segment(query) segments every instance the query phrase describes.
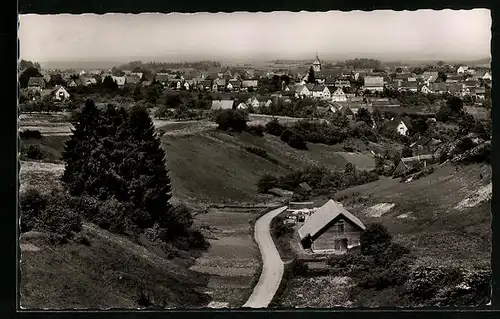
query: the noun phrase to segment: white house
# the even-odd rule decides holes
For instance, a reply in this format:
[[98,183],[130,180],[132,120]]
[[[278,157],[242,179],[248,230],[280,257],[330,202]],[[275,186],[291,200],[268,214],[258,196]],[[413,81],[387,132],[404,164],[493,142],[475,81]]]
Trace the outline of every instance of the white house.
[[56,86],[53,92],[54,99],[58,101],[60,101],[68,99],[71,96],[63,86],[57,85],[59,86]]
[[433,93],[433,91],[426,85],[424,85],[423,87],[422,85],[421,92],[422,93],[426,94]]
[[463,74],[468,70],[468,66],[460,66],[457,70],[457,74]]
[[338,87],[331,95],[331,100],[334,102],[347,102],[347,97],[345,93],[341,87]]
[[245,104],[247,103],[242,102],[238,104],[237,109],[244,110],[242,109],[246,109],[249,107]]
[[488,72],[486,72],[482,77],[483,80],[490,80],[491,82],[492,78],[492,77],[490,73]]
[[295,88],[295,96],[298,97],[306,97],[311,95],[311,93],[308,88],[304,85],[300,85]]
[[125,85],[126,79],[126,77],[124,76],[114,76],[112,77],[115,82],[116,82],[118,86],[122,86]]
[[190,88],[190,83],[189,85],[188,81],[185,81],[183,85],[186,90],[189,90]]
[[396,132],[402,135],[406,136],[408,131],[408,128],[405,123],[401,120],[399,122],[395,121],[394,121],[391,123],[394,128],[395,128]]
[[330,92],[328,88],[326,86],[322,85],[314,85],[314,86],[311,91],[312,93],[312,97],[317,98],[326,98],[326,99],[330,98]]
[[382,92],[384,88],[384,81],[383,77],[379,76],[366,76],[364,79],[364,89],[366,89],[373,92],[375,91]]
[[234,100],[213,100],[211,109],[215,110],[218,109],[224,109],[222,110],[228,109],[232,109],[234,104]]

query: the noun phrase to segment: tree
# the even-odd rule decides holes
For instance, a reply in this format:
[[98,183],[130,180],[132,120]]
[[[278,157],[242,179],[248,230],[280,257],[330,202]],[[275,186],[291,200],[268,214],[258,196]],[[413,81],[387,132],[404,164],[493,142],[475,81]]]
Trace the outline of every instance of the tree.
[[29,67],[21,73],[19,79],[19,83],[21,88],[26,88],[28,85],[29,79],[32,77],[42,77],[41,73],[40,73],[39,69],[38,69],[34,67]]
[[111,76],[106,76],[103,81],[102,84],[102,86],[105,90],[114,91],[118,90],[118,85],[113,79]]
[[437,80],[439,80],[441,82],[446,82],[447,78],[447,76],[445,72],[441,71],[439,71],[438,74]]
[[315,73],[313,68],[312,65],[309,69],[307,78],[307,82],[312,84],[316,83]]
[[285,127],[281,124],[279,122],[277,118],[273,118],[270,122],[267,123],[265,127],[265,131],[270,134],[276,136],[280,136],[285,129]]
[[143,99],[142,89],[140,85],[136,85],[134,89],[133,94],[134,101],[139,101]]
[[270,174],[266,174],[259,179],[257,184],[259,193],[266,193],[271,189],[277,187],[279,181],[276,177]]
[[378,254],[384,251],[391,243],[392,237],[389,233],[387,229],[384,225],[378,223],[374,223],[367,226],[360,236],[361,253],[364,255],[376,256]]
[[61,74],[52,74],[50,78],[49,84],[54,87],[58,85],[65,85],[66,83],[66,81],[62,78]]
[[218,128],[225,131],[229,130],[233,130],[237,132],[243,132],[247,127],[246,123],[248,120],[245,112],[238,110],[222,110],[217,113],[215,117],[215,121],[218,126]]
[[87,100],[81,111],[75,114],[73,133],[70,138],[66,143],[62,156],[65,163],[65,169],[62,178],[62,180],[71,195],[79,196],[85,193],[86,189],[86,183],[89,177],[89,161],[92,152],[96,145],[98,121],[99,121],[99,111],[92,100]]
[[401,157],[405,158],[412,157],[413,155],[412,149],[410,147],[406,146],[402,149]]
[[369,112],[366,108],[360,108],[357,114],[356,113],[356,117],[358,121],[362,121],[368,125],[370,127],[372,127],[373,123],[372,117],[371,116]]

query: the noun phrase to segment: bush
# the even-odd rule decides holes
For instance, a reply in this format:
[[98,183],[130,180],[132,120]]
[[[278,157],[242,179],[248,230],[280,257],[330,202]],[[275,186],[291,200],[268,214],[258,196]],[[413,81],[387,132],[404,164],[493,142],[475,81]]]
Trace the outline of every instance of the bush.
[[266,124],[265,128],[265,132],[275,136],[281,136],[281,135],[285,129],[285,127],[281,124],[279,122],[277,118],[273,118],[271,121]]
[[193,219],[192,212],[187,206],[183,204],[179,204],[170,208],[170,210],[160,217],[159,224],[160,227],[165,229],[166,231],[164,240],[169,240],[173,239],[178,236],[184,236],[188,234],[188,230],[193,224]]
[[306,276],[308,272],[309,268],[307,264],[302,260],[298,259],[293,262],[292,269],[292,273],[297,276]]
[[259,137],[264,136],[264,132],[265,130],[264,126],[260,125],[252,125],[247,127],[247,132],[248,132],[254,135],[259,136]]
[[22,131],[21,130],[20,134],[19,134],[21,138],[26,139],[34,138],[35,139],[40,139],[42,136],[41,132],[38,130],[28,130],[30,129]]
[[119,201],[114,198],[113,198],[100,202],[98,209],[98,214],[93,216],[92,221],[102,228],[116,233],[125,234],[132,229],[131,220],[135,217],[133,217],[137,211],[132,204]]
[[200,250],[204,250],[208,248],[210,244],[207,242],[201,232],[197,230],[189,229],[183,235],[175,237],[176,238],[172,239],[174,246],[182,250],[188,250],[193,249]]
[[298,133],[295,133],[291,135],[287,142],[288,145],[294,148],[301,150],[305,150],[307,149],[307,145],[305,140],[303,136],[302,135]]
[[392,236],[388,232],[386,227],[381,224],[375,223],[370,225],[364,230],[360,236],[360,240],[361,250],[362,254],[367,255],[372,255],[374,256],[384,251],[391,243]]
[[38,190],[30,188],[25,191],[25,192],[20,194],[19,202],[20,204],[20,224],[21,232],[27,232],[35,228],[39,223],[40,214],[45,208],[47,204],[47,199],[43,196],[42,196]]
[[30,159],[39,160],[43,158],[43,155],[38,145],[29,145],[25,152],[26,157]]
[[384,250],[377,255],[375,257],[378,264],[382,265],[387,267],[396,261],[400,259],[405,256],[410,254],[410,250],[406,247],[396,243],[390,243],[385,250]]
[[266,174],[259,179],[257,183],[259,193],[266,193],[271,189],[277,187],[279,180],[275,176],[268,174]]
[[460,152],[464,152],[469,150],[473,148],[475,145],[471,138],[467,137],[466,137],[462,139],[461,139],[457,145],[457,150]]
[[293,130],[289,129],[286,129],[281,133],[280,138],[283,142],[288,143],[290,139],[294,134],[295,132]]
[[247,129],[247,118],[246,114],[242,111],[238,110],[223,110],[216,113],[215,118],[215,122],[218,124],[218,128],[225,131],[232,130],[237,132],[241,132]]

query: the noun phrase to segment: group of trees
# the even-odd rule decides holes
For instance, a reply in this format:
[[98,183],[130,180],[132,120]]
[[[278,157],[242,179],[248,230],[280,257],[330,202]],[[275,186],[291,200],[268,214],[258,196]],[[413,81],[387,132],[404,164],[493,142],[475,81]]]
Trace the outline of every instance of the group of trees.
[[149,62],[133,61],[123,65],[122,65],[117,68],[124,70],[133,70],[137,69],[144,70],[150,70],[161,71],[163,68],[165,72],[170,69],[191,68],[198,69],[202,69],[206,70],[212,67],[217,68],[221,68],[221,63],[218,61],[210,61],[206,61],[184,62]]
[[270,78],[265,77],[259,80],[259,83],[257,88],[257,92],[261,94],[265,94],[280,91],[284,88],[284,85],[288,85],[289,84],[291,79],[288,75],[274,75]]
[[73,134],[66,144],[62,155],[65,162],[65,170],[61,180],[69,196],[79,199],[75,209],[81,218],[86,219],[110,230],[135,236],[143,230],[154,226],[158,228],[161,240],[174,242],[180,238],[199,238],[201,234],[191,231],[192,219],[190,211],[182,207],[173,207],[169,202],[171,195],[171,184],[165,162],[165,154],[152,122],[145,108],[136,106],[126,111],[123,107],[117,108],[110,104],[104,110],[97,108],[93,100],[87,100],[81,110],[75,117]]

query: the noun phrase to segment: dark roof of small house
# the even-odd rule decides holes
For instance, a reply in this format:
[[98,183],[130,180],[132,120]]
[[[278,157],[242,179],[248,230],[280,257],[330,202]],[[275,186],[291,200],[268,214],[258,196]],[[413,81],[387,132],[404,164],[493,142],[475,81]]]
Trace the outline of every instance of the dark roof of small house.
[[28,81],[28,86],[43,86],[45,85],[45,81],[43,77],[30,77]]
[[314,88],[315,84],[309,83],[310,84],[305,84],[305,86],[309,91],[310,89],[310,91]]
[[299,184],[300,187],[305,190],[308,191],[312,190],[311,186],[308,186],[310,185],[306,182],[303,182]]
[[419,146],[424,146],[428,144],[432,141],[432,138],[426,137],[422,137],[410,145],[410,147]]
[[229,83],[234,87],[239,87],[241,84],[241,82],[237,80],[229,80]]
[[311,91],[316,92],[321,92],[325,89],[325,85],[323,85],[317,84],[313,86],[311,90]]
[[226,84],[226,80],[224,79],[217,79],[213,82],[217,85],[220,86],[225,86]]
[[434,159],[434,156],[431,154],[428,154],[424,155],[419,155],[405,158],[401,158],[401,162],[402,162],[405,164],[409,163],[418,162],[422,160],[427,160]]
[[303,226],[299,228],[298,233],[301,239],[303,239],[309,236],[313,237],[331,222],[340,216],[342,216],[363,230],[365,229],[364,224],[355,216],[346,210],[341,204],[330,199],[328,202],[316,210],[305,222]]

